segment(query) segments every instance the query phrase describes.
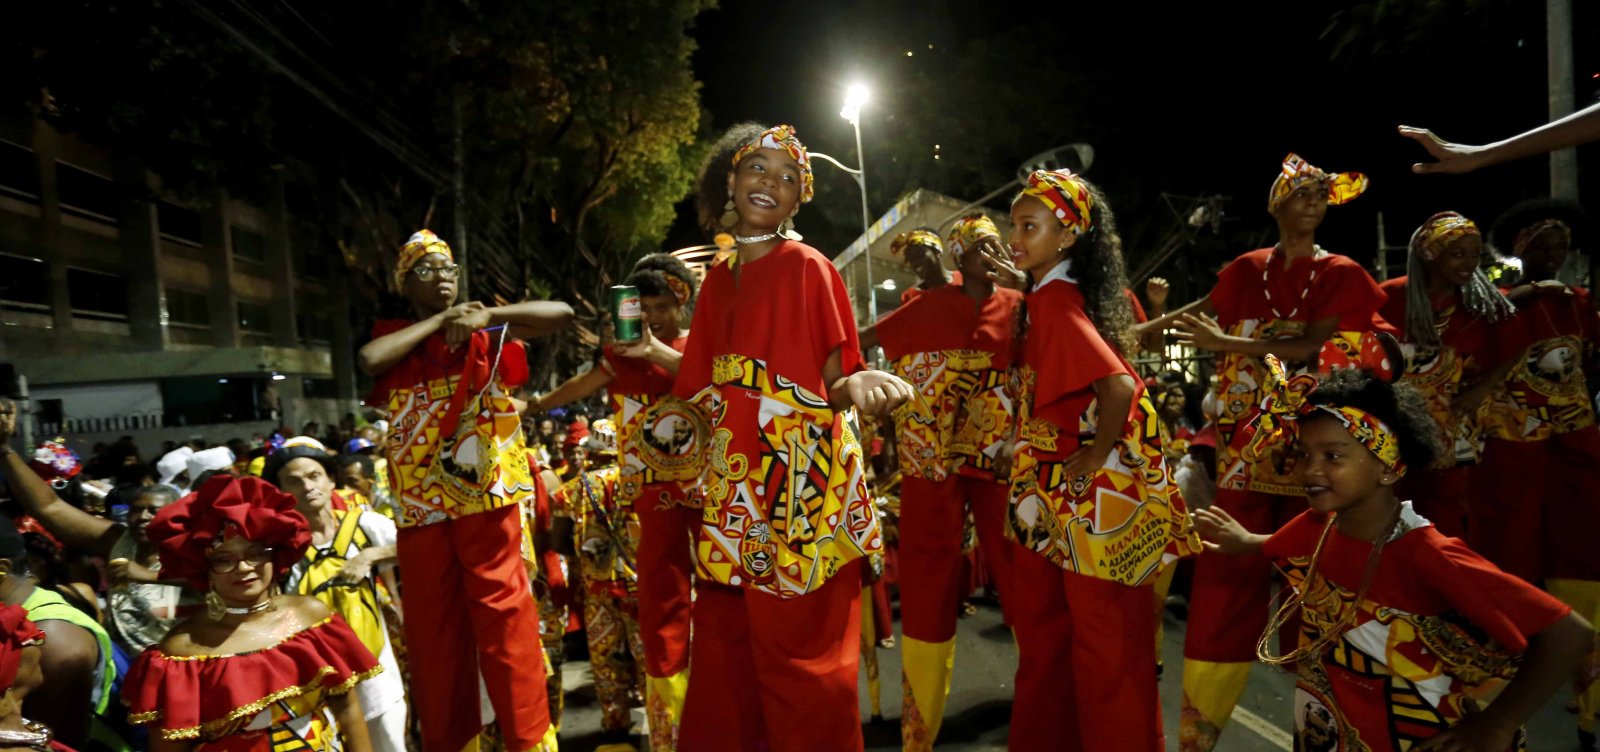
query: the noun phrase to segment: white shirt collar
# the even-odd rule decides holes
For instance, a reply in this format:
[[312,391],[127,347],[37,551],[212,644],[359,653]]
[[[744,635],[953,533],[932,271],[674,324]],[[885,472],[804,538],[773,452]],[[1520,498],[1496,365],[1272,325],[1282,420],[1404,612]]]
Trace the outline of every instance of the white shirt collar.
[[1051,268],[1030,290],[1037,291],[1043,288],[1047,284],[1053,281],[1059,280],[1075,284],[1077,283],[1077,279],[1070,274],[1071,260],[1067,259]]

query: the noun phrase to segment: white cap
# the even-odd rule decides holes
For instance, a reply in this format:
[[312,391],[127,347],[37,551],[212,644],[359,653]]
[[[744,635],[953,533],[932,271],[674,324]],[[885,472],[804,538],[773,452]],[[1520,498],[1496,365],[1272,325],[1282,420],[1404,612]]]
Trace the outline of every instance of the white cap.
[[220,446],[194,453],[187,459],[187,469],[190,477],[191,483],[206,471],[219,470],[230,467],[233,463],[235,458],[233,452],[225,446]]
[[156,465],[159,477],[159,482],[163,484],[172,484],[175,478],[186,469],[188,460],[194,453],[190,447],[182,446],[168,453],[159,459]]

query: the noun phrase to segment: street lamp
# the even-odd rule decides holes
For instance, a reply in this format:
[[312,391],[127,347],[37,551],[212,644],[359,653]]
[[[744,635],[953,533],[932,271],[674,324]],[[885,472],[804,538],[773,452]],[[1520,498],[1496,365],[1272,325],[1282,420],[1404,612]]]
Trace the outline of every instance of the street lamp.
[[[849,168],[829,155],[813,152],[809,156],[831,163],[853,177],[860,188],[862,209],[863,231],[863,239],[868,234],[871,225],[870,212],[868,206],[860,125],[860,110],[868,102],[869,92],[866,86],[858,82],[850,85],[847,89],[845,102],[839,115],[851,123],[854,129],[859,168]],[[869,317],[875,321],[877,317],[876,295],[873,286],[870,246],[869,244],[866,254],[867,289],[869,293]]]

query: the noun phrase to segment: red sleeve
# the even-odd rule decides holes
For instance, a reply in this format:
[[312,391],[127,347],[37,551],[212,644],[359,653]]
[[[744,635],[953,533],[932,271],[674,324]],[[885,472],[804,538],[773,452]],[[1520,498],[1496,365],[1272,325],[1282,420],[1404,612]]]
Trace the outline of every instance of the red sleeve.
[[1145,323],[1149,320],[1147,314],[1136,294],[1130,289],[1125,288],[1124,292],[1131,306],[1136,323]]
[[[375,376],[372,389],[366,399],[367,404],[374,406],[387,405],[394,388],[405,388],[411,385],[395,383],[399,363],[388,370]],[[381,319],[374,322],[370,341],[401,331],[416,322],[402,319]]]
[[1514,576],[1505,573],[1471,550],[1458,539],[1446,537],[1434,531],[1428,531],[1433,554],[1418,562],[1425,569],[1422,580],[1448,603],[1449,609],[1463,616],[1509,651],[1519,653],[1527,650],[1528,638],[1544,630],[1570,613],[1571,608],[1543,591]]
[[906,340],[918,329],[918,315],[912,312],[921,308],[917,303],[919,298],[906,299],[902,296],[902,303],[899,307],[878,319],[873,327],[879,344],[883,349],[888,359],[893,361],[913,351]]
[[[1260,284],[1261,270],[1253,254],[1247,253],[1240,256],[1231,262],[1218,273],[1217,282],[1209,295],[1212,307],[1224,327],[1230,326],[1244,317],[1241,304],[1250,293],[1248,286],[1252,284],[1259,288]],[[1259,297],[1259,290],[1254,293]]]
[[1263,545],[1262,553],[1271,560],[1280,561],[1296,555],[1309,555],[1313,550],[1326,522],[1326,518],[1309,511],[1299,514],[1275,532],[1269,531],[1253,530],[1249,532],[1260,534],[1270,533],[1270,537]]
[[[530,375],[526,347],[522,341],[510,338],[508,333],[507,340],[501,350],[499,372],[502,383],[508,391],[514,393],[529,381]],[[499,336],[499,332],[489,332],[485,334],[497,340]]]
[[1033,322],[1029,337],[1039,336],[1037,345],[1029,345],[1029,362],[1036,364],[1036,404],[1042,407],[1053,403],[1065,396],[1087,389],[1100,378],[1129,371],[1120,355],[1100,335],[1084,311],[1082,297],[1074,285],[1057,282],[1048,285],[1030,300]]
[[[818,256],[808,261],[805,274],[814,280],[801,289],[825,290],[829,298],[829,305],[808,306],[815,318],[810,328],[813,340],[813,351],[821,355],[824,362],[836,350],[840,351],[842,375],[850,375],[864,368],[851,300],[838,271],[824,258]],[[824,390],[832,385],[823,384]]]
[[1308,303],[1308,323],[1334,317],[1340,319],[1336,329],[1343,331],[1370,331],[1373,327],[1373,315],[1379,311],[1386,301],[1386,295],[1363,267],[1348,258],[1334,255],[1320,272]]
[[674,383],[672,394],[682,399],[689,399],[711,384],[715,331],[721,331],[725,324],[720,319],[721,300],[725,293],[723,283],[727,276],[726,267],[714,266],[708,270],[695,306],[688,338]]
[[1382,319],[1399,332],[1403,332],[1405,327],[1407,299],[1406,291],[1409,278],[1403,276],[1387,280],[1379,284],[1379,289],[1386,295],[1386,299],[1379,312]]

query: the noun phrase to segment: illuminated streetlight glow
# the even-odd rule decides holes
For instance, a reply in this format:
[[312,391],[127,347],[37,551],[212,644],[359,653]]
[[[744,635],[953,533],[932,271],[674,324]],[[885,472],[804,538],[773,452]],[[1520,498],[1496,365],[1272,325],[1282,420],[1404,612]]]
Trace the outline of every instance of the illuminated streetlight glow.
[[883,290],[888,291],[894,291],[896,288],[896,282],[892,279],[886,279],[880,285]]
[[869,92],[865,85],[860,83],[855,83],[848,87],[844,106],[839,113],[841,117],[853,124],[858,124],[861,107],[867,103]]

